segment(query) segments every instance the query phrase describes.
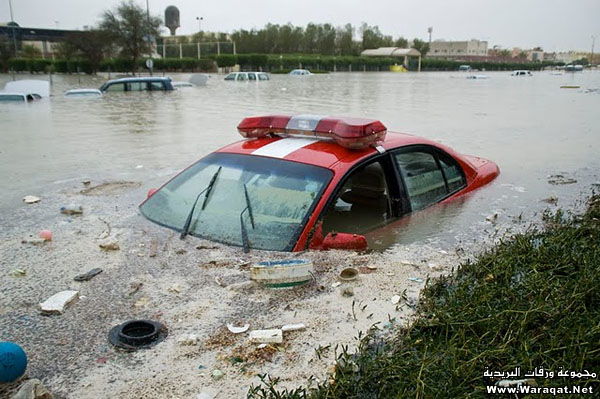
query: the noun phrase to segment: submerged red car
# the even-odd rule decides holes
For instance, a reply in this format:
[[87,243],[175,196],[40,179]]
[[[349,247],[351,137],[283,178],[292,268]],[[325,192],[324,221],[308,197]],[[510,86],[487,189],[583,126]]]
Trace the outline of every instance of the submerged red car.
[[151,190],[148,197],[140,206],[141,213],[151,221],[180,232],[181,238],[191,235],[222,243],[253,249],[284,251],[337,248],[362,249],[367,247],[366,233],[379,229],[411,213],[438,203],[450,201],[489,183],[500,173],[497,165],[488,160],[473,156],[462,155],[439,143],[411,135],[389,132],[381,122],[371,119],[323,117],[308,115],[273,115],[245,118],[237,128],[245,139],[220,149],[188,167],[157,190]]

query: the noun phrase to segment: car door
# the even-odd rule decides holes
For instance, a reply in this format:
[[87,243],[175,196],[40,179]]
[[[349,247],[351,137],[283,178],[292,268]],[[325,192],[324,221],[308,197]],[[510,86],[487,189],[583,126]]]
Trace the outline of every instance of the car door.
[[357,165],[348,172],[340,181],[337,188],[332,194],[321,217],[323,235],[334,232],[339,232],[359,234],[364,234],[390,223],[402,214],[402,205],[397,177],[393,162],[388,154],[383,154]]
[[401,190],[406,213],[420,210],[439,202],[459,191],[466,186],[466,180],[463,170],[453,158],[441,150],[431,146],[423,145],[417,145],[399,149],[391,152],[391,156],[401,183]]

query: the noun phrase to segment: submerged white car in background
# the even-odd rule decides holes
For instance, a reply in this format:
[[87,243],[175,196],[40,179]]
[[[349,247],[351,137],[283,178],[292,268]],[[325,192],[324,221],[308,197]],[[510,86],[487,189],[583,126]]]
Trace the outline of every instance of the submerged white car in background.
[[270,79],[268,74],[263,72],[232,72],[225,76],[224,80],[229,81],[265,81]]

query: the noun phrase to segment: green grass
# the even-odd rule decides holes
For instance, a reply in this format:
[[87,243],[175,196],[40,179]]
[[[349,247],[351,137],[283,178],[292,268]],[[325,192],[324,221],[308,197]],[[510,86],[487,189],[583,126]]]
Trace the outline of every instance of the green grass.
[[[262,385],[250,387],[248,398],[489,398],[485,386],[497,382],[482,375],[488,366],[490,371],[510,371],[520,366],[523,374],[539,366],[557,373],[561,368],[579,372],[585,370],[600,374],[600,196],[591,196],[585,215],[567,216],[561,211],[544,214],[545,227],[508,238],[473,262],[464,263],[453,275],[429,281],[421,295],[416,320],[407,328],[395,331],[392,338],[385,338],[373,328],[362,340],[356,354],[345,352],[340,355],[333,380],[310,390],[302,387],[291,391],[279,392],[274,381],[265,377]],[[552,379],[536,378],[538,387],[590,386],[600,390],[599,378],[556,378]],[[552,397],[540,395],[522,396],[518,397]]]

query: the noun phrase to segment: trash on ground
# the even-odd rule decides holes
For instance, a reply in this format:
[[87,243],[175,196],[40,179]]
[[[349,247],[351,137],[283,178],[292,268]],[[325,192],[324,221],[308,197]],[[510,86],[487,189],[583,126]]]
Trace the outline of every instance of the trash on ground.
[[558,202],[558,198],[555,196],[550,196],[550,197],[543,199],[540,201],[547,203],[551,205],[556,205]]
[[249,338],[251,342],[258,343],[283,343],[283,337],[282,333],[283,333],[281,329],[270,329],[268,330],[256,330],[250,331],[250,335]]
[[242,333],[247,331],[248,330],[250,326],[249,324],[245,324],[242,326],[234,326],[233,324],[229,323],[228,322],[227,327],[228,329],[231,333],[236,334]]
[[168,288],[168,291],[172,293],[179,294],[183,289],[181,285],[177,283],[175,284],[174,284]]
[[576,89],[582,87],[578,85],[561,85],[560,88],[572,89]]
[[158,249],[159,244],[157,240],[153,240],[149,251],[149,257],[154,257],[157,255]]
[[51,399],[54,397],[51,393],[47,388],[43,386],[40,380],[36,379],[29,379],[22,384],[18,392],[10,399]]
[[347,297],[355,296],[354,295],[354,291],[353,287],[344,287],[341,291],[342,296]]
[[223,282],[220,276],[216,276],[214,280],[216,284],[222,287],[225,287],[226,286]]
[[30,195],[26,195],[28,196],[23,197],[23,202],[25,202],[27,204],[31,204],[35,203],[40,202],[40,198],[35,196]]
[[377,270],[377,266],[375,265],[367,265],[366,267],[371,270]]
[[422,283],[423,281],[423,279],[416,277],[408,277],[408,279],[409,281]]
[[557,175],[552,175],[548,176],[548,183],[554,185],[565,185],[577,183],[577,180],[576,180],[572,178],[564,177],[566,176],[559,174],[555,174]]
[[304,259],[295,259],[291,260],[266,261],[253,264],[250,268],[250,276],[251,280],[261,283],[266,287],[273,288],[286,288],[293,287],[305,284],[311,281],[314,271],[312,261]]
[[143,283],[139,282],[134,282],[130,284],[130,289],[128,293],[127,292],[127,296],[131,296],[138,292],[139,290],[143,285]]
[[486,220],[492,223],[495,223],[497,221],[498,217],[498,213],[494,213],[493,215],[490,215],[486,217]]
[[335,282],[330,286],[333,288],[335,288],[341,285],[341,282]]
[[104,271],[100,268],[94,268],[83,274],[78,275],[74,277],[74,281],[80,281],[78,282],[87,281],[91,279]]
[[0,372],[0,383],[8,383],[13,382],[20,378],[25,372],[27,365],[27,357],[23,349],[18,344],[11,342],[0,342]]
[[253,288],[258,284],[254,281],[245,281],[243,282],[230,284],[225,287],[229,290],[235,290],[233,291],[248,289]]
[[83,212],[83,206],[71,205],[70,206],[62,207],[61,206],[60,211],[62,214],[69,215],[81,215]]
[[13,270],[8,274],[14,277],[22,277],[26,276],[26,271],[18,268]]
[[339,274],[339,278],[342,280],[346,281],[350,281],[354,280],[358,277],[359,271],[355,268],[350,267],[343,269]]
[[91,184],[91,180],[83,180],[82,183],[85,186],[89,186]]
[[42,245],[47,241],[43,238],[37,238],[29,237],[21,240],[21,243],[26,244],[38,245]]
[[284,332],[296,331],[303,330],[306,328],[305,324],[301,323],[296,323],[298,324],[288,324],[281,327],[281,330]]
[[45,240],[46,241],[51,241],[53,237],[52,233],[50,230],[44,229],[39,232],[39,237]]
[[218,380],[222,379],[224,377],[224,373],[220,370],[219,369],[215,369],[211,374],[213,379]]
[[113,250],[120,250],[120,246],[117,240],[108,240],[104,242],[99,244],[99,247],[104,250],[108,251]]
[[394,295],[391,299],[391,303],[395,305],[399,303],[401,299],[402,298],[398,295]]
[[150,320],[131,320],[111,328],[108,335],[108,339],[111,344],[118,348],[133,351],[139,349],[146,349],[155,345],[165,339],[168,334],[168,330],[166,326],[161,323]]
[[62,314],[67,306],[76,299],[80,296],[78,291],[70,290],[66,290],[55,294],[42,303],[40,303],[40,307],[42,314]]
[[197,334],[184,334],[177,340],[178,344],[184,346],[188,346],[195,345],[199,342],[200,338]]

